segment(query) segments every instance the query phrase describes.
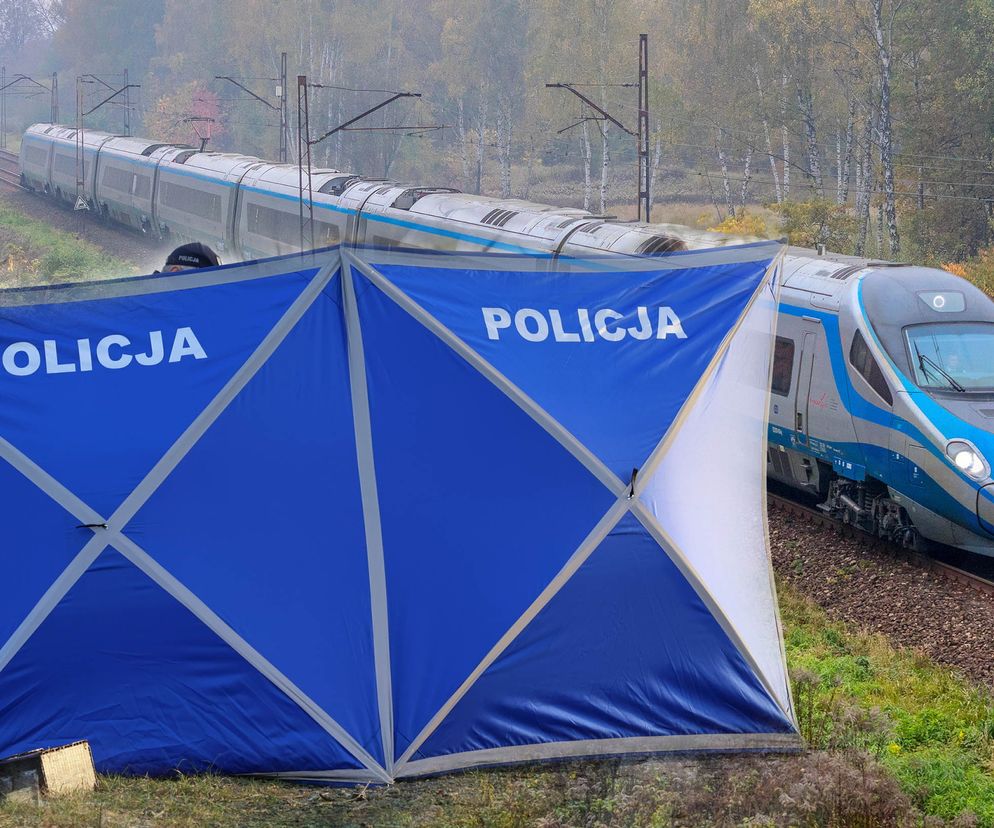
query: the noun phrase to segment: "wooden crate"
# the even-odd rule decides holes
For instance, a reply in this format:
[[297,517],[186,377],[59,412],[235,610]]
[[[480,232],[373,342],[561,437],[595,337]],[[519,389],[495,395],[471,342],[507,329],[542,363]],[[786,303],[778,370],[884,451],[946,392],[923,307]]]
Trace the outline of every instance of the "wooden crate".
[[43,796],[50,796],[95,789],[96,779],[91,751],[87,741],[80,741],[65,746],[30,751],[0,760],[0,797],[37,802]]

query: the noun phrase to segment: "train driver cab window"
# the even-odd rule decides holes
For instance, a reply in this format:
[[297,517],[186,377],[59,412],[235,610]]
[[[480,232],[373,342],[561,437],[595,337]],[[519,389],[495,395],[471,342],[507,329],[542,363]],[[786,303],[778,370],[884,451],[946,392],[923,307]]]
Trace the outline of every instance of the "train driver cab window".
[[772,373],[772,393],[782,396],[788,396],[791,385],[795,346],[794,341],[788,338],[777,336],[775,342],[774,359]]
[[854,335],[849,354],[849,362],[879,396],[889,405],[893,405],[893,397],[882,372],[860,331],[857,330]]

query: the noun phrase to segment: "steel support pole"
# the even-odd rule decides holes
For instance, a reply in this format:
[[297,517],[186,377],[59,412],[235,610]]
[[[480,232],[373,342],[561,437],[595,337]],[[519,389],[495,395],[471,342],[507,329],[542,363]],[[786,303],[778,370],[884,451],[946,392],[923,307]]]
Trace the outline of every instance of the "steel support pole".
[[[313,248],[313,197],[311,179],[311,145],[309,128],[308,84],[306,75],[297,75],[298,128],[298,182],[300,245],[301,250]],[[304,204],[305,186],[304,177],[306,173],[307,217],[305,221]]]
[[287,52],[281,52],[281,65],[279,85],[280,91],[280,106],[279,115],[280,119],[279,152],[279,162],[286,164],[288,159],[288,101],[287,78]]
[[647,223],[651,222],[651,203],[650,196],[651,170],[649,158],[648,47],[647,42],[648,38],[647,34],[639,34],[639,65],[638,88],[639,96],[638,137],[639,177],[638,185],[639,219]]
[[128,78],[128,70],[126,67],[123,72],[124,80],[124,135],[131,138],[131,119],[130,115],[131,111],[130,102],[130,88]]
[[6,149],[7,145],[6,99],[6,66],[0,67],[0,149]]
[[51,123],[55,124],[59,122],[59,102],[58,79],[57,71],[52,73],[51,88]]

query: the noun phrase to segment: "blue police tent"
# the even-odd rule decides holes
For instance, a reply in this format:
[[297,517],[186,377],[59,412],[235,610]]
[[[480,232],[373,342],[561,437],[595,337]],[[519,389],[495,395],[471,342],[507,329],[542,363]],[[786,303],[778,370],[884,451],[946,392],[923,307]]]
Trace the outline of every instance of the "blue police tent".
[[0,486],[4,533],[0,556],[0,755],[89,738],[100,771],[142,774],[210,770],[316,780],[385,781],[470,766],[546,758],[681,750],[778,749],[798,744],[767,547],[764,499],[765,435],[779,246],[764,243],[648,259],[603,259],[569,263],[548,258],[341,249],[173,275],[0,292]]

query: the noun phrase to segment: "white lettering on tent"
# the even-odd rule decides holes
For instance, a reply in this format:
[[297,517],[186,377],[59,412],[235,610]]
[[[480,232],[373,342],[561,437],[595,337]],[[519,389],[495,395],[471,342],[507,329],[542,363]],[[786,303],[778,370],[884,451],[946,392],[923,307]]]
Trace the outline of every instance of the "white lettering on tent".
[[188,327],[184,327],[177,330],[169,358],[169,363],[174,363],[179,361],[185,356],[192,356],[196,359],[206,359],[206,354],[192,329]]
[[71,373],[76,371],[77,367],[75,363],[59,363],[56,341],[52,340],[45,340],[44,344],[45,364],[46,373],[52,374],[63,373]]
[[161,331],[153,331],[149,333],[150,343],[150,349],[148,353],[140,353],[135,355],[135,359],[137,363],[143,366],[157,365],[161,362],[164,356],[164,349]]
[[[516,312],[515,317],[515,328],[522,337],[528,341],[537,342],[547,339],[549,332],[549,325],[543,314],[537,310],[525,308]],[[535,331],[530,330],[528,324],[529,319],[535,323]]]
[[[531,308],[521,308],[513,313],[513,328],[522,339],[531,342],[542,342],[549,339],[550,330],[555,342],[570,343],[593,342],[599,339],[610,342],[618,342],[628,337],[639,341],[687,338],[680,318],[670,306],[661,306],[653,309],[640,305],[628,316],[610,308],[591,309],[578,307],[574,313],[552,308],[545,312]],[[499,342],[503,331],[512,329],[512,313],[504,308],[481,308],[488,339]],[[635,324],[625,325],[625,321],[634,321]]]
[[502,308],[494,308],[490,307],[482,309],[489,340],[499,340],[499,330],[509,328],[511,324],[511,317],[509,313]]
[[562,319],[559,311],[555,309],[549,309],[549,315],[552,325],[553,336],[556,342],[580,342],[580,337],[579,333],[569,332],[565,331]]
[[[126,353],[122,350],[131,344],[130,339],[120,334],[113,334],[102,338],[97,344],[96,349],[97,360],[100,365],[109,369],[121,369],[130,364],[133,358],[132,354]],[[115,357],[110,350],[115,347],[121,349]]]
[[[137,341],[123,334],[109,334],[93,342],[88,338],[75,339],[75,350],[72,343],[59,343],[53,339],[43,340],[40,347],[32,342],[13,342],[3,348],[0,363],[4,372],[12,376],[27,376],[40,372],[47,374],[65,374],[77,372],[93,372],[94,363],[105,369],[118,370],[134,365],[147,367],[162,364],[166,357],[166,341],[162,331],[151,331]],[[177,363],[188,357],[196,360],[207,359],[206,352],[192,328],[180,327],[172,334],[168,363]],[[508,322],[510,326],[510,315],[505,312]]]
[[604,339],[610,341],[619,341],[624,338],[626,332],[624,328],[608,329],[607,324],[609,319],[616,323],[624,318],[622,314],[610,309],[601,309],[596,312],[594,318],[595,326],[599,335]]
[[670,307],[659,307],[657,331],[657,339],[666,339],[669,334],[673,334],[680,339],[686,339],[687,336],[679,319]]
[[[5,347],[2,358],[2,364],[5,371],[14,376],[25,376],[35,373],[41,365],[41,356],[36,346],[27,342],[17,342]],[[22,355],[26,358],[18,365],[18,355]]]
[[79,339],[77,342],[79,357],[79,367],[81,372],[85,372],[92,371],[92,356],[89,339]]

